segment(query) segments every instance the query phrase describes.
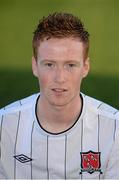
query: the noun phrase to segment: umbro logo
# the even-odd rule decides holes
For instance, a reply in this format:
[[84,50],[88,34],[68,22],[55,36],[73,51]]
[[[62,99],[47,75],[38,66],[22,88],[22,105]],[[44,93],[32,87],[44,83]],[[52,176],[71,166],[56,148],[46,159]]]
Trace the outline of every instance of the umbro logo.
[[15,155],[14,158],[20,162],[22,163],[26,163],[32,161],[32,159],[23,154],[19,154],[21,155]]

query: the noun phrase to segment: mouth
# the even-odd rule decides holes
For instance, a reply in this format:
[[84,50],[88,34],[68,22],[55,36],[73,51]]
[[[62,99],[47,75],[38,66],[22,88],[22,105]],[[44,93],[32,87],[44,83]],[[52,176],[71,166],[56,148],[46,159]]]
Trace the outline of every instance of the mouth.
[[62,93],[68,91],[66,89],[60,88],[54,88],[51,90],[57,93]]

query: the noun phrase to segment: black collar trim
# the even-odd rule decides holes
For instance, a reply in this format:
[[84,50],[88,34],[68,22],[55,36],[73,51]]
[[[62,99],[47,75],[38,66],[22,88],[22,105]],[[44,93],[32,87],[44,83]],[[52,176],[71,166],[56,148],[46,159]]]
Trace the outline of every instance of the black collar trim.
[[66,133],[68,131],[75,126],[75,125],[78,121],[82,113],[83,107],[83,98],[81,94],[80,93],[81,101],[81,109],[79,115],[77,119],[72,126],[67,129],[64,131],[62,131],[58,133],[54,133],[50,132],[43,128],[38,118],[37,112],[37,108],[39,97],[40,99],[40,93],[36,100],[35,111],[36,118],[39,125],[42,130],[49,134],[54,135],[58,135]]

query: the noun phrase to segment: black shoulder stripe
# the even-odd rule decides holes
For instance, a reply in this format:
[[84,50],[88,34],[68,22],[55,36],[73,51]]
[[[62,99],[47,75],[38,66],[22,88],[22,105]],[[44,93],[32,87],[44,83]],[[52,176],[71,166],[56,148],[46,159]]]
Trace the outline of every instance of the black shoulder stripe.
[[[14,148],[14,156],[16,156],[16,150],[17,144],[18,134],[20,121],[21,115],[21,111],[19,111],[18,121],[17,125],[16,136]],[[16,179],[16,159],[14,157],[14,179]]]
[[64,168],[64,179],[66,180],[67,179],[66,168],[67,156],[67,135],[65,133],[65,155]]
[[83,118],[81,121],[81,153],[83,150]]
[[113,139],[115,142],[116,130],[116,124],[117,122],[115,118],[114,123],[114,128]]
[[104,103],[103,102],[101,103],[100,104],[97,108],[98,110]]
[[[81,122],[81,152],[83,152],[83,139],[84,133],[83,129],[84,123],[84,119],[82,117]],[[81,174],[81,180],[83,179],[83,174],[81,172],[80,176]]]
[[22,106],[21,100],[19,100],[20,106]]
[[116,114],[119,112],[117,109],[113,114],[115,115]]
[[49,150],[49,136],[47,134],[47,163],[46,161],[47,168],[46,166],[47,172],[47,180],[49,180],[49,156],[48,158],[49,154],[48,152]]
[[98,113],[98,153],[100,150],[100,117]]
[[[31,134],[31,150],[30,157],[32,160],[32,149],[33,137],[34,125],[35,121],[33,121]],[[31,163],[31,179],[33,179],[32,170],[33,170],[32,165],[32,161],[30,161]]]

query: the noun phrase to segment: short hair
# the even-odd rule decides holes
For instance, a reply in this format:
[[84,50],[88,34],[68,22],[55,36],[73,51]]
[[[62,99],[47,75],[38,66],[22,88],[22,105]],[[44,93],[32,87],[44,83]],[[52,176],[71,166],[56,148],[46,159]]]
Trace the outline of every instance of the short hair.
[[52,14],[50,14],[46,17],[43,17],[43,18],[39,20],[39,23],[34,33],[32,45],[33,45],[33,53],[35,58],[37,59],[37,50],[41,42],[45,39],[47,40],[51,38],[59,38],[59,39],[71,37],[73,38],[77,38],[83,43],[84,47],[84,55],[85,59],[88,55],[89,45],[89,34],[84,27],[84,26],[80,19],[77,17],[69,13],[60,13],[56,12]]

